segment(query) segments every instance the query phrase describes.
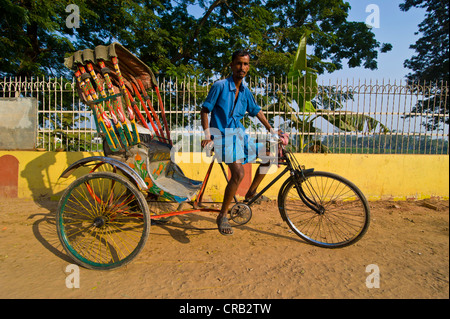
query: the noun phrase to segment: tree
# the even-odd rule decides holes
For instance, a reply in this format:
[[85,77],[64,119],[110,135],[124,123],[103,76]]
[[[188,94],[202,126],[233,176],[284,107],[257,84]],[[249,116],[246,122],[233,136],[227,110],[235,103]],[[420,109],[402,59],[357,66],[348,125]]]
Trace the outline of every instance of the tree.
[[421,33],[421,38],[414,44],[409,47],[415,50],[417,54],[411,58],[405,61],[404,66],[414,72],[407,75],[408,79],[418,81],[449,81],[449,2],[444,0],[406,0],[400,6],[401,10],[406,11],[413,7],[422,8],[426,8],[426,13],[424,21],[419,24],[419,31],[415,34]]
[[[448,84],[449,78],[449,2],[445,0],[406,0],[400,6],[401,10],[407,11],[413,7],[422,8],[426,8],[426,13],[425,18],[418,26],[421,37],[410,48],[415,49],[417,54],[403,63],[405,67],[414,71],[406,76],[414,90],[424,96],[418,102],[411,112],[413,114],[406,117],[412,117],[417,114],[426,112],[440,114],[449,114],[449,108],[445,88]],[[449,124],[449,120],[448,116],[433,116],[421,123],[429,130],[433,130],[438,128],[442,122]],[[429,82],[427,86],[425,82]]]
[[[360,66],[376,70],[378,53],[390,51],[392,45],[379,43],[370,29],[362,22],[347,21],[350,5],[343,0],[187,0],[124,0],[120,1],[106,0],[99,1],[91,0],[18,0],[12,1],[0,0],[0,76],[66,76],[70,81],[73,75],[63,66],[64,56],[74,51],[118,41],[147,64],[157,75],[196,78],[198,84],[212,76],[226,76],[229,72],[229,64],[232,52],[239,48],[247,49],[251,53],[253,66],[250,75],[284,77],[290,70],[291,62],[295,57],[299,40],[307,33],[306,44],[313,50],[309,56],[309,66],[319,74],[341,69],[346,62],[351,68]],[[80,27],[67,28],[66,21],[69,14],[66,9],[69,4],[75,4],[79,10]],[[199,7],[204,11],[200,17],[194,17],[188,9]],[[56,104],[57,108],[66,106]]]
[[[157,13],[162,11],[170,1],[108,1],[81,0],[75,1],[32,0],[12,1],[0,0],[0,76],[33,77],[42,79],[43,76],[67,76],[59,80],[51,79],[54,84],[63,87],[72,82],[72,72],[65,68],[63,64],[65,55],[80,49],[91,48],[100,44],[108,44],[117,39],[126,42],[135,50],[144,43],[146,39],[154,45],[155,50],[160,50],[161,44],[164,39],[160,37],[156,27]],[[59,116],[45,112],[39,112],[39,123],[53,131],[40,137],[37,147],[42,143],[49,146],[51,150],[58,148],[87,150],[79,140],[80,136],[66,131],[76,127],[77,123],[83,123],[89,119],[82,115],[65,112]],[[63,96],[50,104],[51,95],[43,95],[38,97],[38,110],[73,110],[72,96]],[[80,22],[79,27],[75,29],[68,27],[67,20],[72,13],[78,15]],[[76,4],[77,12],[68,10],[70,4]],[[84,138],[92,138],[87,128]],[[158,48],[158,41],[151,41],[152,38],[159,39],[160,43]],[[146,30],[137,34],[140,29]]]
[[[30,0],[14,1],[0,0],[1,7],[0,14],[0,75],[7,76],[58,76],[65,75],[73,77],[63,65],[65,55],[76,50],[89,48],[102,44],[108,44],[116,40],[127,43],[136,53],[139,47],[144,47],[151,43],[156,50],[160,49],[163,36],[159,34],[156,26],[157,14],[165,9],[165,5],[171,2],[167,0],[155,1],[137,1],[125,0],[121,1],[67,0],[56,1],[50,0]],[[65,22],[71,12],[65,10],[69,4],[77,5],[80,22],[79,28],[69,28]]]
[[[12,75],[27,76],[48,75],[57,76],[67,74],[62,63],[64,55],[68,52],[118,41],[134,53],[157,73],[173,76],[194,75],[205,77],[215,74],[226,75],[229,71],[228,66],[232,51],[238,48],[244,48],[250,51],[254,62],[253,74],[278,76],[287,73],[299,40],[304,33],[309,31],[308,44],[312,49],[311,64],[319,73],[341,69],[346,60],[350,67],[362,66],[376,70],[378,53],[390,51],[392,45],[379,43],[370,29],[362,22],[347,22],[350,6],[343,0],[326,0],[318,1],[296,0],[198,0],[119,1],[69,0],[12,1],[0,0],[2,8],[0,12],[0,75]],[[65,10],[68,4],[75,4],[79,7],[80,27],[75,29],[67,28],[66,19],[69,14]],[[203,15],[197,18],[188,12],[193,6],[204,9]]]
[[[313,50],[310,65],[321,73],[341,69],[346,58],[350,67],[363,66],[370,69],[376,69],[377,65],[376,61],[379,52],[387,52],[393,47],[389,44],[381,44],[375,40],[374,33],[362,22],[347,22],[350,6],[342,0],[311,1],[301,0],[239,0],[199,0],[198,4],[205,12],[190,29],[192,19],[187,20],[188,27],[182,28],[189,31],[185,41],[180,38],[179,54],[174,56],[171,61],[176,67],[181,60],[183,64],[194,62],[207,72],[225,75],[229,72],[228,67],[231,54],[235,49],[244,48],[250,52],[253,58],[254,67],[251,75],[268,75],[281,76],[289,71],[290,63],[294,57],[299,39],[308,31],[308,44]],[[193,0],[181,0],[186,6]]]

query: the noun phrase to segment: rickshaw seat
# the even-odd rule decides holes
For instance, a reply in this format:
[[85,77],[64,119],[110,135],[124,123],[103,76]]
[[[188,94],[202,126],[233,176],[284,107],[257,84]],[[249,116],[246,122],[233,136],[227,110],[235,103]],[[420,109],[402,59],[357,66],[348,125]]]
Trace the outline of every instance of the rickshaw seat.
[[171,150],[172,146],[158,141],[153,140],[149,143],[144,143],[148,148],[147,170],[150,178],[152,180],[153,184],[166,193],[173,195],[175,200],[181,202],[192,198],[200,189],[202,185],[202,181],[193,180],[185,176],[185,175],[179,166],[171,160]]

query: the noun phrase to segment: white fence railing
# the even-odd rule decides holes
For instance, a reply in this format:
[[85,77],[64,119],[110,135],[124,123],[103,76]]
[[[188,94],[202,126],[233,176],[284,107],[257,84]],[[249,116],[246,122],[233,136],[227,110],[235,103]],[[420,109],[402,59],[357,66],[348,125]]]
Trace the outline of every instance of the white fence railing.
[[[290,133],[292,147],[298,152],[318,152],[384,154],[448,154],[449,122],[448,88],[447,83],[417,83],[412,85],[402,81],[391,81],[387,82],[354,80],[320,83],[315,91],[308,107],[302,109],[297,102],[311,92],[289,79],[254,78],[248,79],[247,84],[254,94],[256,101],[260,105],[274,126]],[[0,82],[0,97],[34,97],[38,99],[36,148],[49,150],[84,151],[102,151],[101,139],[98,135],[90,109],[79,100],[74,81],[61,78],[40,79],[36,78],[25,79],[3,78]],[[194,143],[199,143],[202,135],[202,131],[199,120],[201,106],[213,82],[200,83],[194,79],[159,79],[159,86],[173,139],[178,139],[180,134],[191,134]],[[244,124],[252,135],[257,135],[259,128],[257,121],[244,117]],[[152,96],[154,105],[158,104],[156,96]]]

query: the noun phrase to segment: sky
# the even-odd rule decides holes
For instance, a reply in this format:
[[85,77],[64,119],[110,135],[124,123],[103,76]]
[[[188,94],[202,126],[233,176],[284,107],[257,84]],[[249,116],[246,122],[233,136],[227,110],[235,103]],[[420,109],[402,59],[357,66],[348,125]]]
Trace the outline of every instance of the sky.
[[[420,36],[413,34],[418,31],[418,26],[424,19],[426,10],[422,9],[412,8],[406,12],[400,11],[399,4],[404,2],[404,0],[347,0],[351,7],[348,20],[351,21],[366,22],[369,16],[376,13],[372,9],[375,5],[379,13],[379,25],[373,28],[376,40],[381,43],[389,43],[393,46],[392,50],[386,53],[379,53],[378,60],[378,69],[372,71],[362,67],[356,68],[349,68],[344,66],[342,70],[336,71],[330,74],[326,73],[319,76],[319,80],[324,82],[340,80],[351,80],[355,79],[379,81],[386,80],[404,80],[406,76],[410,71],[403,66],[404,61],[414,55],[414,50],[408,48],[410,45],[415,43]],[[198,16],[202,13],[199,8],[191,8],[193,16]],[[376,20],[369,19],[370,22],[376,22]]]
[[365,22],[370,15],[376,13],[367,6],[374,5],[378,6],[379,12],[379,26],[373,28],[376,40],[381,43],[391,43],[393,46],[392,50],[386,53],[379,53],[378,58],[378,69],[374,71],[362,68],[346,68],[336,71],[331,74],[325,74],[320,76],[320,80],[352,79],[389,81],[405,79],[405,76],[412,71],[403,67],[404,60],[411,58],[415,54],[414,50],[409,48],[410,45],[415,43],[421,36],[413,34],[418,31],[418,26],[425,18],[425,9],[412,8],[406,12],[400,11],[399,4],[405,2],[402,0],[346,0],[352,6],[349,15],[349,21],[354,21]]

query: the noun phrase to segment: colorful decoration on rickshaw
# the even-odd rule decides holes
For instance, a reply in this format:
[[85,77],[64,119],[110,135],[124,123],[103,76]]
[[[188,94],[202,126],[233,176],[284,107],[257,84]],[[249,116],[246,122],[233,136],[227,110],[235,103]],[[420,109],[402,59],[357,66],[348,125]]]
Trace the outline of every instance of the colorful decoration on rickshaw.
[[[114,43],[108,46],[98,46],[93,49],[87,49],[75,52],[65,59],[65,66],[74,71],[79,90],[80,96],[88,106],[92,109],[98,133],[105,138],[105,143],[111,152],[107,153],[105,147],[105,156],[113,156],[125,163],[139,175],[148,187],[147,191],[161,199],[173,200],[180,202],[193,197],[200,187],[202,181],[193,181],[186,177],[179,168],[171,162],[170,151],[172,144],[170,133],[161,96],[156,78],[150,68],[119,43]],[[155,110],[149,93],[150,89],[156,93],[159,110]],[[143,117],[143,110],[148,118]]]

